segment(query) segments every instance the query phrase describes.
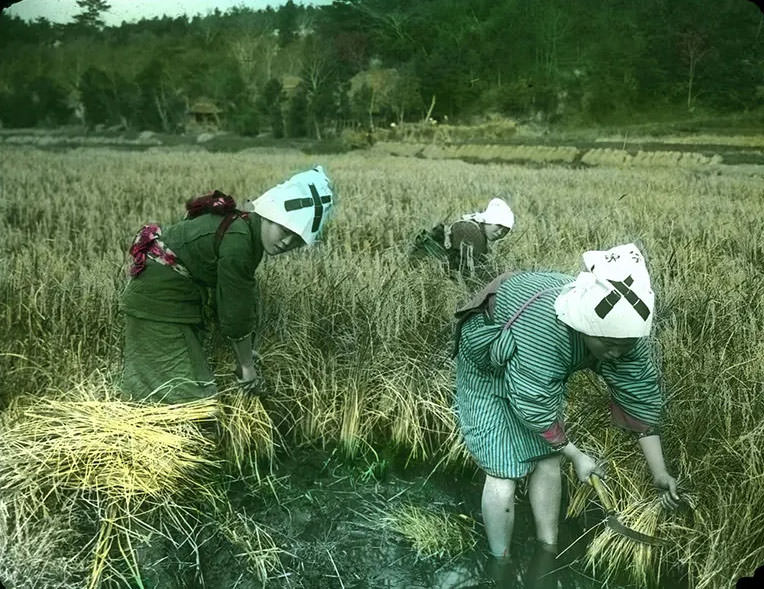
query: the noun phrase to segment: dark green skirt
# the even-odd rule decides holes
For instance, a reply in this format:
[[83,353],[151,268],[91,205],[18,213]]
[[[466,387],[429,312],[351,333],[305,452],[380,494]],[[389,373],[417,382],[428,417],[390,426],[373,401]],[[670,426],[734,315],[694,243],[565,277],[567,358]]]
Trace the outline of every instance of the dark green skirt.
[[216,387],[201,343],[203,331],[199,325],[154,321],[126,315],[124,355],[124,363],[121,387],[123,393],[129,400],[160,402],[172,404],[188,402],[209,397],[216,394]]

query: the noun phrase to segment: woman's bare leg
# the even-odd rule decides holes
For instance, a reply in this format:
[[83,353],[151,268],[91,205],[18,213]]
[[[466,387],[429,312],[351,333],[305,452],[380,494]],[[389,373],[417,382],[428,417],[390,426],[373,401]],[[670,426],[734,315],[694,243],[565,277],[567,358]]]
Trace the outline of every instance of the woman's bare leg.
[[532,512],[535,520],[537,539],[545,544],[557,545],[561,497],[561,478],[560,455],[554,455],[538,461],[534,470],[531,474],[529,480],[529,496]]
[[486,475],[482,498],[482,514],[490,551],[492,555],[498,558],[509,556],[510,546],[514,520],[514,503],[515,479],[502,479]]

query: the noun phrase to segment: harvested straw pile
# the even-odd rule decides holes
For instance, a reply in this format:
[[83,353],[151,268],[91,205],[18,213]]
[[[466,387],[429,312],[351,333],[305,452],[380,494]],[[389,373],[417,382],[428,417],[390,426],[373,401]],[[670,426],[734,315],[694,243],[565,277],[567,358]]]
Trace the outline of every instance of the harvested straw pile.
[[129,498],[133,496],[159,497],[165,494],[199,486],[198,470],[216,465],[209,455],[215,444],[203,435],[197,425],[212,420],[218,411],[217,402],[208,400],[173,406],[145,406],[122,402],[113,398],[44,399],[26,408],[17,408],[0,431],[0,488],[28,493],[43,490],[50,494],[60,491],[96,491],[112,498]]
[[99,587],[105,572],[120,574],[111,561],[115,546],[132,573],[138,570],[133,546],[136,538],[135,530],[145,525],[146,514],[183,506],[182,496],[193,497],[188,506],[200,500],[215,502],[219,495],[211,476],[218,464],[214,457],[215,443],[204,435],[204,428],[210,426],[220,411],[219,404],[213,399],[178,405],[158,406],[127,403],[117,399],[103,378],[77,386],[67,394],[17,402],[7,411],[0,426],[0,486],[18,521],[33,527],[51,513],[67,512],[73,516],[95,512],[98,530],[87,544],[92,550],[88,587]]

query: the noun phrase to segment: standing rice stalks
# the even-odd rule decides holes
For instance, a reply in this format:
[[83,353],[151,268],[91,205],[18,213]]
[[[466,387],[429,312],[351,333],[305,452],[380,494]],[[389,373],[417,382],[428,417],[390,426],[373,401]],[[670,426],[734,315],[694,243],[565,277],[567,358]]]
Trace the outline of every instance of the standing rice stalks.
[[259,397],[236,391],[224,391],[220,396],[220,441],[226,463],[231,466],[237,475],[243,477],[253,472],[259,482],[261,479],[259,464],[264,458],[269,466],[274,456],[275,446],[274,438],[275,432],[272,422]]

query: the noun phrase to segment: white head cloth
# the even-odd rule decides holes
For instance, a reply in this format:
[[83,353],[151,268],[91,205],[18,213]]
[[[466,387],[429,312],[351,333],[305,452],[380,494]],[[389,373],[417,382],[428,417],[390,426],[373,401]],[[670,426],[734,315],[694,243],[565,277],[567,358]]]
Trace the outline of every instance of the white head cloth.
[[247,201],[242,209],[252,211],[273,222],[283,226],[299,235],[307,245],[312,245],[316,240],[330,215],[334,200],[330,181],[321,166],[317,165],[310,170],[296,174],[286,181],[270,189],[257,199]]
[[589,251],[583,254],[583,261],[586,271],[581,272],[573,283],[565,288],[555,301],[555,311],[561,321],[578,331],[591,336],[620,338],[643,337],[649,335],[652,323],[655,300],[644,258],[635,244],[619,245],[607,251]]
[[481,223],[494,224],[500,225],[512,229],[515,222],[514,214],[508,204],[502,198],[493,198],[484,211],[468,214],[463,216],[463,220],[473,220]]

